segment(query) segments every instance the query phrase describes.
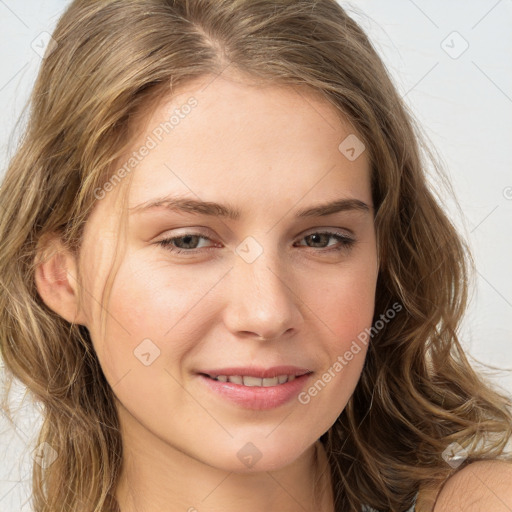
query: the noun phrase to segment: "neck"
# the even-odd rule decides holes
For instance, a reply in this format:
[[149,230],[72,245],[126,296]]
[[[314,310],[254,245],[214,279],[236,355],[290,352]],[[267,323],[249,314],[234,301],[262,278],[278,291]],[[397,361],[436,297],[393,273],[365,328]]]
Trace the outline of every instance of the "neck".
[[[227,512],[243,511],[248,512],[293,512],[314,510],[318,512],[334,512],[329,465],[322,444],[318,441],[304,452],[292,463],[278,470],[246,473],[228,472],[208,465],[163,441],[145,430],[140,424],[138,429],[134,424],[123,430],[123,465],[116,493],[121,512],[202,512],[206,510],[220,510]],[[123,420],[137,423],[134,418],[128,419],[123,415]]]

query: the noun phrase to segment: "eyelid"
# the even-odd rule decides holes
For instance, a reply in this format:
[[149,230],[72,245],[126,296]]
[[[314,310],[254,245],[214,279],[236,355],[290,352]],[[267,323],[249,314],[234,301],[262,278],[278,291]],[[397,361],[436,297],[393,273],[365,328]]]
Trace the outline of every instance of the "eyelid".
[[355,232],[350,229],[346,228],[332,227],[315,227],[305,231],[305,232],[297,236],[304,237],[310,234],[319,233],[323,233],[327,232],[333,234],[337,234],[341,236],[355,237]]

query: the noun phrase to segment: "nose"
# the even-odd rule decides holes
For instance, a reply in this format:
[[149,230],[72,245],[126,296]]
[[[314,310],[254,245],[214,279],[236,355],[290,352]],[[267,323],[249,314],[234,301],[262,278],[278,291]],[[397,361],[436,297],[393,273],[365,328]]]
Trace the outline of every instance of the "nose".
[[303,321],[303,317],[300,308],[302,302],[294,289],[291,273],[290,269],[285,269],[279,261],[279,255],[264,251],[256,260],[250,263],[237,256],[229,277],[229,297],[225,313],[225,324],[232,334],[239,337],[251,337],[255,339],[274,340],[290,335],[298,330]]

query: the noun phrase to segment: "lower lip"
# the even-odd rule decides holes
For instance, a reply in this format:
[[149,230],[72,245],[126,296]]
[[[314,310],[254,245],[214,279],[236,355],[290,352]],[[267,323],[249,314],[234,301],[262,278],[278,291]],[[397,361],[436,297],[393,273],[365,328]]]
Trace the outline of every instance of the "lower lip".
[[293,381],[282,384],[267,387],[259,386],[246,386],[228,382],[221,382],[203,375],[198,375],[201,379],[211,390],[238,405],[247,409],[258,410],[266,410],[275,408],[283,405],[298,395],[305,385],[312,373],[296,377]]

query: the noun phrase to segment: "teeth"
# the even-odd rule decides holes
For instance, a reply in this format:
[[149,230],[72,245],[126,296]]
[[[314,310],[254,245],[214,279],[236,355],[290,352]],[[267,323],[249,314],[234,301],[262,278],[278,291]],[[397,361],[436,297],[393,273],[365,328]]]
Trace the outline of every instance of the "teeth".
[[270,386],[274,386],[278,385],[278,378],[277,376],[273,378],[263,378],[262,381],[263,381],[262,384],[264,387]]
[[246,386],[262,386],[263,382],[263,379],[250,376],[244,376],[243,379],[243,385]]
[[241,376],[237,375],[233,376],[220,375],[212,378],[221,382],[229,382],[250,387],[267,387],[274,386],[295,380],[296,376],[294,375],[281,375],[271,378],[259,378],[251,376]]

